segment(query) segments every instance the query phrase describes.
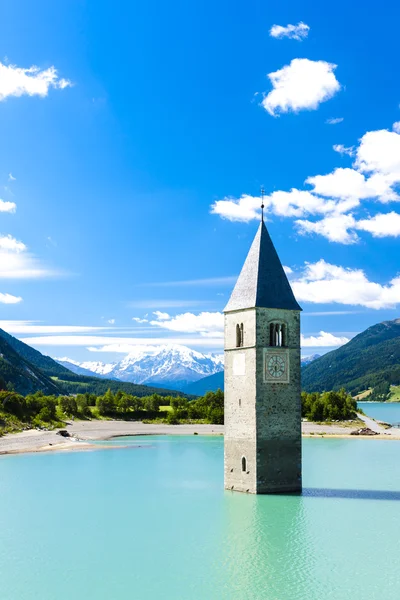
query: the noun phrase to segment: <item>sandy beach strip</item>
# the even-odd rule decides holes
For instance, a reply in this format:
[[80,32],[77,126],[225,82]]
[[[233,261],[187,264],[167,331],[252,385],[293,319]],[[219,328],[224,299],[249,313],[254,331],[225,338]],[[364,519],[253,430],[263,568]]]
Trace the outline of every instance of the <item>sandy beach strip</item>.
[[106,440],[121,436],[160,435],[208,435],[223,435],[224,426],[220,425],[197,424],[193,425],[179,425],[147,424],[135,421],[129,421],[76,421],[65,426],[71,437],[67,438],[57,435],[56,431],[29,430],[18,433],[8,434],[0,438],[0,455],[24,453],[58,451],[73,451],[96,450],[107,447],[112,449],[112,446],[95,445],[89,442]]
[[[159,424],[147,424],[135,421],[129,421],[77,421],[67,424],[65,428],[73,439],[60,437],[55,431],[29,430],[0,437],[0,455],[9,454],[61,451],[73,451],[96,450],[104,448],[116,448],[112,446],[95,445],[90,442],[106,440],[121,436],[160,435],[211,435],[223,435],[224,425],[192,424],[173,425]],[[395,439],[400,440],[400,429],[393,428],[387,429],[379,428],[379,435],[373,436],[353,436],[349,435],[357,428],[337,424],[327,425],[308,422],[302,422],[302,436],[307,437],[334,437],[358,439]]]

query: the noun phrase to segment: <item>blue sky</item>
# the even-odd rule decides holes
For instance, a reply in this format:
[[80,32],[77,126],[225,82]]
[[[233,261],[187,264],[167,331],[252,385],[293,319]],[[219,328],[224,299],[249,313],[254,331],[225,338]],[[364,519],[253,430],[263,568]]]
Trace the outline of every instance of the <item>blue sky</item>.
[[260,185],[265,187],[268,227],[284,265],[291,269],[290,277],[303,310],[303,354],[328,351],[373,323],[397,317],[400,298],[399,262],[400,210],[397,193],[400,177],[400,92],[397,32],[400,9],[394,1],[382,5],[336,1],[319,6],[310,1],[270,5],[264,2],[144,2],[4,0],[0,9],[0,236],[0,326],[48,354],[84,360],[116,360],[135,345],[179,341],[201,351],[222,351],[221,313],[257,228]]

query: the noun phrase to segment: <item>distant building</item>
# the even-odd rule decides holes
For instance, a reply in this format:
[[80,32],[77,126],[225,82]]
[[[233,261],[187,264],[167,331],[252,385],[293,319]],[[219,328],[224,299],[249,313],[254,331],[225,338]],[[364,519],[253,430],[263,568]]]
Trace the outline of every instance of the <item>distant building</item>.
[[300,491],[302,486],[301,471],[300,309],[263,220],[262,220],[230,299],[225,309],[225,447],[224,469],[226,489],[259,494]]

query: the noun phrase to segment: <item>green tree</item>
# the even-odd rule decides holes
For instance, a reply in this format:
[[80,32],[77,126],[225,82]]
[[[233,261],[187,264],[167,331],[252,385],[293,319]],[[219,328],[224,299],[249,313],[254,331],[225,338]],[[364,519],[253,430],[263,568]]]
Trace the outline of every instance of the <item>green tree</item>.
[[146,411],[151,412],[158,412],[161,404],[162,402],[162,398],[159,394],[154,394],[152,395],[144,398],[144,406]]
[[113,415],[116,411],[116,404],[114,396],[110,389],[102,396],[98,397],[96,401],[96,405],[101,416],[109,416]]
[[75,398],[70,396],[61,396],[59,399],[59,405],[62,411],[63,412],[68,416],[77,416],[78,414],[78,409],[77,402]]

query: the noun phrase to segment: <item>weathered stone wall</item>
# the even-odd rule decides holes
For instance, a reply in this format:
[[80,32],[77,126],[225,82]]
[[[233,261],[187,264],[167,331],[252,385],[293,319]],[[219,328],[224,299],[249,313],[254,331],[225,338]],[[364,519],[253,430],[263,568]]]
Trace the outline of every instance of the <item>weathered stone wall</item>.
[[[225,427],[224,452],[225,488],[254,493],[256,489],[256,360],[255,336],[256,328],[255,309],[244,311],[234,312],[225,315]],[[236,325],[243,323],[243,347],[236,348]],[[246,471],[242,472],[242,457],[246,457]]]
[[[283,491],[297,491],[301,489],[301,396],[300,365],[300,312],[259,308],[256,311],[256,337],[257,341],[256,360],[257,379],[256,384],[257,461],[257,491],[261,493]],[[289,366],[289,383],[273,383],[264,381],[264,348],[269,347],[269,324],[277,321],[285,323],[287,328],[287,339],[286,348],[276,349],[287,354]],[[277,350],[271,347],[272,353]]]
[[[300,365],[300,315],[298,311],[258,308],[225,314],[225,488],[256,493],[266,493],[296,491],[301,490],[301,430]],[[264,349],[269,347],[269,325],[272,321],[285,323],[287,327],[286,348],[277,348],[273,352],[283,352],[289,356],[289,383],[273,383],[264,381]],[[244,323],[244,348],[236,348],[236,323]],[[242,471],[242,456],[246,456],[246,472]]]

